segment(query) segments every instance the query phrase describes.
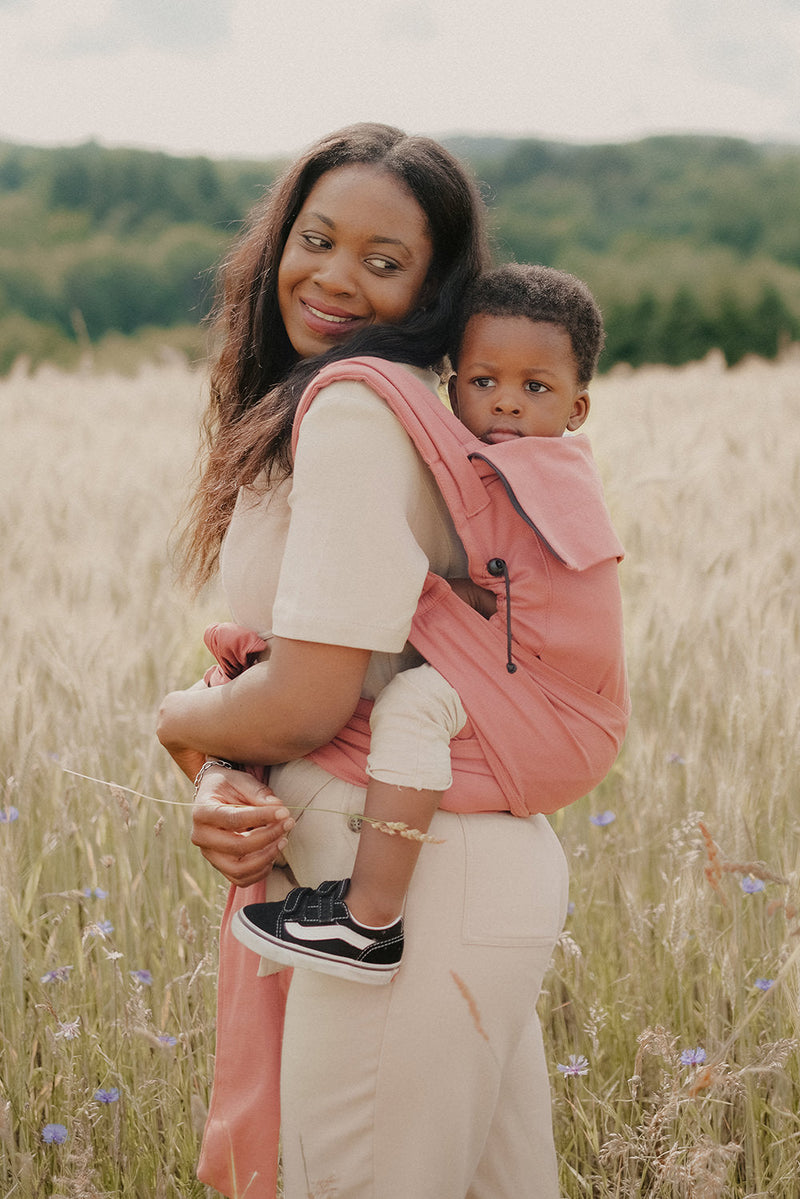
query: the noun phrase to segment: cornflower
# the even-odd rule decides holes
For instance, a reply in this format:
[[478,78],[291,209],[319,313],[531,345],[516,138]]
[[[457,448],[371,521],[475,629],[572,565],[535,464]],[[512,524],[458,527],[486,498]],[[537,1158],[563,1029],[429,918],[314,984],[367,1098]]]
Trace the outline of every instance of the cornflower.
[[114,926],[108,919],[93,923],[87,926],[86,933],[98,936],[104,939],[114,932]]
[[120,1097],[120,1093],[117,1087],[106,1089],[100,1088],[94,1092],[94,1099],[99,1102],[107,1105],[118,1101]]
[[706,1059],[706,1052],[704,1048],[698,1046],[692,1049],[686,1049],[681,1052],[680,1061],[682,1065],[695,1066],[703,1064]]
[[758,989],[765,992],[771,989],[775,983],[775,979],[767,978],[757,978],[754,985]]
[[42,1130],[42,1139],[45,1143],[52,1144],[63,1144],[68,1138],[69,1134],[67,1129],[62,1123],[47,1123]]
[[41,983],[47,983],[67,981],[71,972],[73,969],[73,965],[64,965],[51,969],[39,978]]
[[606,810],[590,817],[590,822],[597,827],[604,827],[609,825],[617,819],[614,811]]
[[557,1067],[558,1071],[566,1077],[586,1076],[589,1071],[589,1066],[588,1059],[583,1055],[577,1055],[573,1054],[569,1056],[567,1065],[558,1063]]
[[12,805],[0,810],[0,824],[14,823],[18,819],[20,814],[18,809]]
[[148,986],[152,985],[153,980],[152,973],[146,969],[138,969],[129,971],[130,976],[139,984]]
[[748,894],[758,893],[765,889],[765,884],[763,880],[755,877],[751,874],[742,878],[740,885],[742,890]]

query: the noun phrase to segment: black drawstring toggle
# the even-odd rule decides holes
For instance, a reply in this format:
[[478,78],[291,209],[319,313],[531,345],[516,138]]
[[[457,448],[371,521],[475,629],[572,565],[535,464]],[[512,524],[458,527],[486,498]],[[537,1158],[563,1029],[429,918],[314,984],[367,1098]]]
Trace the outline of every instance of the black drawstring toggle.
[[498,578],[502,576],[504,580],[506,593],[506,621],[507,655],[506,669],[510,673],[516,672],[517,667],[512,658],[511,613],[510,588],[510,581],[507,564],[502,558],[494,557],[487,564],[487,568],[491,576]]

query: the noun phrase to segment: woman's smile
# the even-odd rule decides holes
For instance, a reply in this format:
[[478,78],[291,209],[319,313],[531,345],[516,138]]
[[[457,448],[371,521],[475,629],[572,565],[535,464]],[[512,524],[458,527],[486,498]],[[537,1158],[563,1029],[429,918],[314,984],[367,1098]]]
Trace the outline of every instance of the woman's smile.
[[320,301],[313,303],[300,297],[299,301],[302,314],[311,333],[324,337],[350,337],[361,325],[366,323],[363,318],[356,314],[328,306],[323,307]]
[[311,190],[291,228],[278,269],[278,302],[290,343],[300,357],[313,357],[344,341],[369,324],[401,323],[420,303],[433,254],[426,217],[417,201],[394,176],[378,167],[360,164],[336,168],[323,175]]

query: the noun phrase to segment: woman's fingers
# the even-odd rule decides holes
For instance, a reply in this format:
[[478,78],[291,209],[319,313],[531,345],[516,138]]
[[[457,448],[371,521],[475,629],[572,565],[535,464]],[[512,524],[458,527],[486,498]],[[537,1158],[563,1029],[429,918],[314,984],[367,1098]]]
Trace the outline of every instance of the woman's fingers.
[[274,854],[264,855],[249,855],[245,860],[233,861],[227,854],[218,854],[204,852],[203,855],[209,863],[231,883],[240,887],[248,886],[265,878],[274,864]]
[[284,827],[284,822],[278,822],[265,827],[237,830],[219,826],[214,823],[209,823],[203,818],[207,813],[195,810],[192,833],[192,842],[200,849],[229,854],[234,858],[241,859],[251,854],[277,848],[285,840],[290,828]]
[[194,822],[228,832],[241,833],[265,829],[270,830],[290,831],[294,823],[288,810],[278,803],[274,802],[268,806],[260,807],[222,802],[216,799],[199,799],[194,803],[193,814]]
[[289,831],[294,823],[289,812],[268,788],[247,772],[233,771],[218,767],[208,771],[200,783],[194,802],[195,819],[219,828],[236,831],[262,827],[277,823],[285,826],[283,831]]
[[209,863],[231,882],[239,886],[245,886],[264,878],[286,843],[286,837],[295,824],[290,813],[268,789],[251,775],[219,768],[207,772],[200,785],[193,809],[192,841]]
[[231,881],[242,887],[265,876],[288,841],[280,826],[266,830],[257,830],[249,835],[221,830],[201,823],[193,828],[192,841],[200,850],[207,861]]

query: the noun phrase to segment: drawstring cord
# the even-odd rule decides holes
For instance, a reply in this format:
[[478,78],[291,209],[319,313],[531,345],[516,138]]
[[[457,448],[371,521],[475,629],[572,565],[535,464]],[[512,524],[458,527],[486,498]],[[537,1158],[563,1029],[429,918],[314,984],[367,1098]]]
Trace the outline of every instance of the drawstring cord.
[[516,673],[517,665],[513,662],[512,655],[511,614],[510,583],[509,572],[505,560],[496,557],[491,559],[487,564],[488,572],[494,577],[503,577],[505,585],[506,597],[506,623],[507,657],[506,670],[510,673]]

